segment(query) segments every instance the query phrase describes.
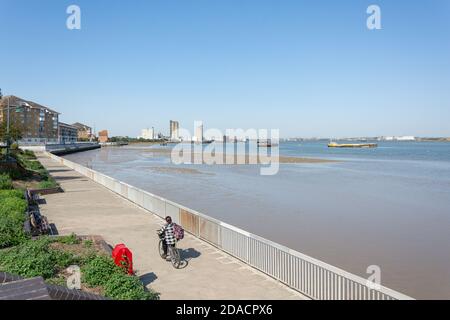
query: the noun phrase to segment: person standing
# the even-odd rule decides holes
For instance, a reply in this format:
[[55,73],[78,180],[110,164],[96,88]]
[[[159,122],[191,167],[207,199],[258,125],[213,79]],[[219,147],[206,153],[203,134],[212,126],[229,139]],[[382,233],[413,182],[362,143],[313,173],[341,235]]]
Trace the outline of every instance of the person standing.
[[176,239],[174,229],[174,223],[172,222],[172,218],[168,215],[165,219],[166,223],[161,229],[158,234],[164,234],[163,242],[163,246],[164,254],[163,258],[166,258],[168,253],[169,246],[173,249],[176,243]]

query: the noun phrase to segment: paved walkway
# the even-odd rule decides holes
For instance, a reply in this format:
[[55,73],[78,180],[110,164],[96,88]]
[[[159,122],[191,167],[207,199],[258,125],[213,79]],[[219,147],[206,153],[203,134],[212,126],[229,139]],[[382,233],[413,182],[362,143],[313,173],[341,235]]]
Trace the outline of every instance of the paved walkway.
[[39,159],[65,191],[64,193],[45,196],[46,203],[41,206],[42,213],[48,217],[50,223],[54,223],[61,235],[75,233],[81,235],[101,235],[111,245],[125,243],[133,252],[135,268],[138,274],[146,285],[161,293],[161,299],[181,299],[186,300],[209,299],[248,299],[253,300],[278,299],[303,299],[301,295],[260,272],[244,264],[238,260],[218,250],[214,247],[190,235],[186,235],[185,239],[178,244],[188,264],[184,269],[177,270],[159,257],[156,231],[162,224],[162,220],[91,180],[43,155],[38,155]]

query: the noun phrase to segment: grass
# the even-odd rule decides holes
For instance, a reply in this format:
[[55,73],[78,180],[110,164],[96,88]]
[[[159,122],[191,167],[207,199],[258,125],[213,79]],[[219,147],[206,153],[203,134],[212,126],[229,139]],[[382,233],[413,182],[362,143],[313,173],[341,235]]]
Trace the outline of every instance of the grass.
[[0,175],[0,190],[11,189],[13,189],[12,180],[8,173],[3,173],[1,174]]
[[58,184],[53,178],[49,177],[47,178],[49,179],[41,181],[38,186],[40,190],[41,189],[50,189],[55,188],[59,186]]
[[106,297],[108,297],[119,300],[159,300],[159,294],[152,291],[147,291],[138,277],[118,273],[114,273],[109,277],[108,281],[104,286],[104,292]]
[[27,208],[27,204],[23,194],[21,191],[13,190],[0,190],[0,249],[20,244],[28,238],[23,229],[24,223],[26,218],[25,213]]
[[93,241],[91,240],[85,240],[83,243],[84,247],[87,248],[92,248],[93,244]]
[[72,234],[68,236],[64,236],[60,237],[56,240],[56,242],[64,244],[73,245],[82,243],[81,242],[81,240],[75,235],[77,234],[72,233]]
[[[16,160],[19,165],[20,169],[14,170],[9,170],[7,173],[12,180],[28,182],[24,184],[28,186],[31,184],[33,188],[42,189],[48,189],[55,188],[59,186],[57,182],[51,177],[49,173],[46,169],[37,159],[33,151],[26,150],[25,151],[18,149],[20,150],[13,150],[11,154]],[[32,183],[29,181],[38,181]]]

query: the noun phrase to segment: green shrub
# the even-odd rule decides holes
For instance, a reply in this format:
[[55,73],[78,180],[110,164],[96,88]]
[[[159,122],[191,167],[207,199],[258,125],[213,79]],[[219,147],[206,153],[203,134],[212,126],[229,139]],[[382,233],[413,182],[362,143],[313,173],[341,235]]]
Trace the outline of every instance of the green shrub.
[[5,173],[1,173],[3,174],[0,174],[0,190],[12,189],[13,188],[12,181],[9,175],[10,174]]
[[83,242],[83,246],[86,248],[92,248],[93,246],[93,241],[91,240],[86,240]]
[[50,278],[45,281],[47,284],[60,286],[65,287],[67,286],[67,279],[62,276],[55,276],[57,277]]
[[49,180],[44,180],[39,183],[39,189],[47,189],[56,188],[58,185],[54,179],[50,178],[47,179]]
[[159,300],[159,294],[152,291],[147,291],[138,277],[134,276],[130,276],[122,273],[114,273],[108,280],[104,286],[104,290],[105,296],[115,299],[122,300]]
[[4,197],[1,202],[0,205],[0,216],[8,216],[16,218],[22,221],[22,222],[25,221],[25,212],[27,208],[27,204],[25,200],[15,197]]
[[0,216],[0,249],[18,245],[28,239],[28,237],[25,233],[23,229],[23,224],[18,223],[17,219],[7,216]]
[[81,241],[77,236],[76,234],[72,233],[72,234],[68,236],[64,236],[57,238],[57,240],[56,241],[60,243],[71,245],[79,244]]
[[46,170],[45,169],[39,161],[35,160],[29,160],[23,159],[22,162],[26,169],[36,171]]
[[106,296],[114,299],[125,300],[143,300],[158,299],[160,295],[152,291],[147,291],[138,277],[126,275],[123,269],[116,266],[111,258],[106,256],[97,256],[82,267],[83,282],[92,287],[102,287]]
[[36,159],[35,153],[33,151],[29,150],[24,150],[22,154],[24,158],[29,159]]
[[23,229],[24,223],[26,219],[25,213],[27,206],[27,204],[22,193],[16,190],[0,190],[0,248],[5,248],[22,243],[22,242],[28,238]]
[[73,255],[68,253],[52,249],[50,247],[51,239],[44,237],[36,241],[30,240],[23,243],[15,247],[6,250],[0,251],[0,270],[22,276],[27,278],[41,276],[45,279],[51,278],[55,276],[57,272],[70,266],[74,261]]
[[22,191],[18,190],[0,190],[0,201],[1,201],[7,198],[11,198],[24,199],[24,194]]
[[24,170],[21,170],[17,168],[10,168],[4,169],[6,168],[0,168],[0,175],[1,173],[9,175],[10,178],[14,180],[18,179],[22,179],[30,176],[30,174]]
[[102,256],[98,256],[93,259],[87,262],[85,266],[82,267],[83,282],[92,287],[100,286],[104,286],[109,279],[113,274],[124,274],[123,270],[114,264],[114,261],[110,257]]

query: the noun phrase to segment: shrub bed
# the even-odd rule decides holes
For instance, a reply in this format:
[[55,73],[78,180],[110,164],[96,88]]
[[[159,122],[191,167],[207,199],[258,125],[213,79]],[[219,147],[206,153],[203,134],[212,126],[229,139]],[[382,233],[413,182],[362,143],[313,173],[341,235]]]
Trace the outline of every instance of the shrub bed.
[[82,273],[82,289],[91,292],[95,292],[116,300],[154,300],[159,299],[159,294],[151,290],[147,290],[137,276],[126,275],[123,269],[116,266],[111,258],[97,250],[92,240],[81,241],[76,235],[56,238],[42,237],[37,240],[29,240],[9,249],[0,250],[0,271],[16,274],[26,278],[41,276],[49,283],[61,285],[66,285],[68,275],[65,271],[70,265],[79,265]]
[[21,191],[13,190],[0,190],[0,249],[20,244],[28,238],[28,237],[25,233],[23,228],[26,217],[25,215],[27,204],[23,194]]
[[72,263],[76,262],[72,254],[51,249],[49,245],[52,241],[49,237],[43,237],[37,240],[29,240],[15,247],[0,252],[0,269],[5,272],[19,275],[26,278],[41,276],[45,279],[48,279],[53,277],[64,268],[67,268]]
[[11,177],[7,173],[3,173],[1,174],[0,175],[0,190],[4,190],[11,189],[13,188],[12,181]]
[[123,269],[116,266],[111,258],[104,256],[97,256],[82,267],[83,281],[86,284],[91,287],[102,287],[105,295],[107,297],[120,300],[158,300],[160,295],[150,290],[146,290],[139,278],[136,276],[127,275]]
[[37,159],[34,152],[28,150],[24,151],[20,150],[15,150],[12,154],[22,168],[25,169],[25,173],[21,175],[16,172],[11,174],[14,179],[28,178],[34,175],[39,177],[40,181],[38,187],[40,189],[46,189],[55,188],[59,186],[57,182],[50,176],[48,172],[45,168]]

